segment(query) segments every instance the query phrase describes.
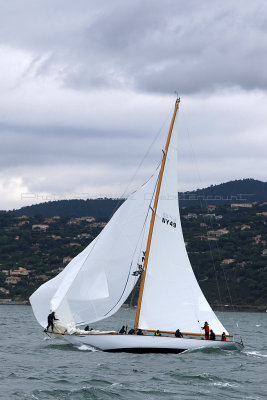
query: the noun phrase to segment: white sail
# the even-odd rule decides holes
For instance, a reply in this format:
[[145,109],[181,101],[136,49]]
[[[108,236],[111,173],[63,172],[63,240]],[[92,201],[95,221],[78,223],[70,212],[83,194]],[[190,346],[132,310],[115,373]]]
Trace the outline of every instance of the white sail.
[[179,328],[182,332],[197,333],[204,333],[201,328],[206,320],[209,324],[211,329],[217,334],[227,332],[210,307],[199,286],[194,275],[187,253],[184,242],[180,219],[177,194],[177,124],[175,124],[170,143],[163,175],[149,255],[138,326],[142,329],[147,330],[175,331]]
[[127,298],[134,286],[138,278],[138,274],[133,272],[138,271],[138,265],[142,264],[143,252],[146,247],[147,235],[151,217],[151,212],[149,207],[157,179],[156,173],[147,183],[129,197],[117,211],[98,237],[85,249],[69,263],[67,267],[56,277],[42,285],[30,298],[31,303],[35,316],[40,324],[45,328],[48,314],[52,309],[65,325],[75,323],[76,325],[94,322],[108,317],[116,312]]

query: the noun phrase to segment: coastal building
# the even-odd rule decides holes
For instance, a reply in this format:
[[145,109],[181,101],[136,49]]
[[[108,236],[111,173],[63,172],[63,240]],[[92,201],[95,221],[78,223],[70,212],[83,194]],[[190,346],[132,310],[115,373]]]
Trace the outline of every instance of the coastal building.
[[80,239],[82,238],[84,238],[88,239],[93,238],[93,236],[87,233],[83,233],[81,234],[80,234],[76,237]]
[[260,233],[258,236],[257,234],[254,238],[253,236],[253,239],[255,243],[255,244],[259,244],[261,242],[261,238],[262,236]]
[[216,215],[213,213],[207,213],[209,214],[204,214],[203,217],[206,218],[215,218]]
[[86,217],[72,218],[66,223],[70,225],[72,224],[76,225],[77,224],[81,224],[79,223],[86,221],[84,222],[88,222],[90,223],[95,221],[95,218],[91,216],[84,216]]
[[197,214],[193,213],[189,213],[186,215],[184,215],[184,219],[188,219],[186,220],[191,219],[197,219],[198,218]]
[[59,268],[51,270],[51,273],[56,274],[57,274],[64,270],[64,268],[63,267],[59,267]]
[[34,224],[36,225],[32,225],[32,230],[39,231],[46,231],[49,227],[49,225],[43,224]]
[[250,225],[244,225],[246,224],[242,225],[240,229],[243,231],[244,230],[251,229]]
[[21,277],[15,276],[10,276],[5,279],[5,283],[10,284],[16,285],[21,279]]
[[29,271],[26,269],[22,267],[17,268],[19,269],[14,270],[10,270],[10,276],[16,275],[27,276],[29,275]]
[[48,276],[43,274],[44,275],[36,275],[35,277],[37,280],[46,281],[50,278]]
[[224,259],[223,261],[222,259],[221,265],[228,265],[233,263],[234,261],[235,263],[235,259]]
[[215,230],[211,230],[207,232],[208,234],[208,236],[212,236],[219,237],[223,235],[228,234],[229,232],[226,228],[222,228],[222,229]]
[[80,220],[83,221],[90,222],[94,222],[95,220],[95,218],[91,216],[83,216],[85,217],[81,217]]
[[57,240],[61,239],[61,236],[53,234],[50,236],[50,237],[55,240]]
[[242,208],[252,208],[253,204],[251,203],[232,203],[231,206],[231,208],[237,208],[235,209]]
[[44,221],[45,224],[49,224],[54,222],[54,219],[52,218],[45,218]]
[[62,264],[66,264],[69,263],[72,259],[73,258],[69,256],[65,256],[67,257],[64,257],[62,262],[64,263]]
[[208,205],[207,208],[208,211],[210,212],[215,210],[216,209],[216,205]]
[[31,223],[27,220],[23,220],[21,221],[17,224],[15,225],[19,226],[22,226],[26,224],[27,224]]
[[29,217],[26,215],[21,215],[23,216],[19,216],[15,217],[15,219],[20,220],[27,220]]
[[11,292],[9,290],[3,287],[0,287],[0,292],[5,293],[3,294],[8,294]]

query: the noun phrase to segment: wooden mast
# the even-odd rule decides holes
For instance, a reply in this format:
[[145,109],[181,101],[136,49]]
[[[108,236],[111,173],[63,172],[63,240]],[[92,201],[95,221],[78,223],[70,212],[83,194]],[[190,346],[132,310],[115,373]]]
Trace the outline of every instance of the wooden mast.
[[160,190],[161,188],[162,179],[165,166],[166,160],[173,128],[178,109],[179,108],[180,98],[177,98],[175,105],[174,111],[170,127],[163,155],[158,181],[154,202],[152,213],[147,244],[144,263],[142,276],[141,281],[138,301],[136,315],[134,328],[135,330],[138,328],[140,313],[141,306],[143,294],[145,280],[147,268],[150,249],[152,236],[157,208]]

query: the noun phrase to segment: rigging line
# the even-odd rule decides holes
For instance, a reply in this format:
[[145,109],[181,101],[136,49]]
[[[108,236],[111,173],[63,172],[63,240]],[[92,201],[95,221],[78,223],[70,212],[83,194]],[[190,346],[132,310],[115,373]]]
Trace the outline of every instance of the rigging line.
[[[199,181],[201,185],[202,186],[203,186],[199,171],[198,165],[195,152],[192,144],[186,119],[184,112],[182,114],[184,118],[185,124],[185,128],[187,135],[188,140],[191,148],[191,151],[193,155],[194,161],[196,168]],[[220,302],[222,304],[221,294],[219,286],[218,278],[216,268],[212,251],[210,241],[208,241],[210,252],[212,260],[213,268],[215,273],[216,283],[217,288]],[[201,200],[200,198],[200,203],[203,217],[204,223],[205,221],[204,215],[203,210],[204,212],[203,205]],[[206,230],[206,234],[208,237],[208,232],[207,225],[205,226]],[[205,200],[205,196],[203,196],[204,198]]]
[[171,112],[169,112],[168,115],[163,122],[156,134],[154,138],[150,144],[141,160],[138,165],[135,171],[126,187],[121,195],[117,197],[118,200],[111,215],[109,219],[110,220],[119,207],[119,203],[125,196],[128,190],[135,178],[138,173],[144,162],[147,158],[156,141],[157,141],[161,133],[169,118],[170,118]]
[[[139,241],[139,238],[141,238],[143,234],[144,237],[145,226],[148,218],[151,204],[154,197],[155,192],[157,185],[159,177],[158,175],[158,177],[155,184],[153,194],[151,198],[147,212],[142,229],[140,234],[134,251],[133,256],[134,257],[135,252],[136,252]],[[106,316],[115,308],[120,301],[123,295],[124,294],[128,284],[131,271],[132,268],[133,258],[128,272],[128,275],[122,292],[119,298],[116,303],[105,315]],[[136,284],[138,280],[138,277],[135,283]],[[139,255],[140,257],[140,252]],[[142,245],[142,242],[141,243]]]
[[[103,228],[99,234],[94,238],[92,242],[90,242],[88,246],[93,242],[95,242],[94,243],[88,254],[86,256],[76,274],[74,278],[73,282],[75,281],[78,275],[83,268],[85,264],[85,263],[91,254],[95,247],[102,234],[103,234],[104,228]],[[149,213],[151,203],[154,195],[154,192],[150,202],[148,209],[148,211]],[[66,292],[64,296],[65,297],[69,291],[70,287],[66,290]],[[148,179],[150,180],[154,175],[154,174]],[[157,180],[156,182],[158,182],[158,177]],[[155,193],[155,189],[154,187],[154,191]],[[85,247],[84,251],[86,249]],[[113,309],[115,307],[114,305]],[[111,311],[110,309],[109,313]],[[111,218],[110,216],[110,218],[109,221]],[[148,213],[146,214],[148,215]],[[158,170],[158,167],[157,168]],[[156,188],[156,185],[155,186]]]
[[[122,194],[117,200],[116,204],[107,222],[109,222],[113,216],[120,206],[122,204],[120,204],[122,199],[125,195],[128,189],[132,183],[137,174],[141,167],[151,150],[153,146],[157,140],[170,116],[171,112],[169,112],[167,117],[165,119],[160,128],[157,132],[152,142],[149,146],[145,154],[141,160],[138,166],[129,183]],[[94,245],[93,245],[81,266],[78,272],[77,273],[81,270],[84,264],[93,250],[102,232],[103,231],[101,231],[98,236],[94,239],[95,241]],[[160,164],[158,164],[157,169],[156,167],[155,172],[158,168]],[[67,294],[69,288],[66,293]]]
[[[224,266],[223,264],[220,264],[220,266],[223,272],[224,277],[226,284],[227,291],[230,299],[231,306],[234,312],[236,313],[236,311],[235,307],[233,303],[232,297],[228,283],[228,281]],[[223,260],[222,259],[221,250],[216,240],[216,245],[219,257],[219,259]],[[214,230],[213,226],[214,227],[213,223],[211,221],[211,226]]]
[[[202,186],[203,186],[202,181],[200,176],[197,162],[196,157],[192,143],[190,138],[189,131],[186,121],[186,118],[184,114],[185,126],[188,138],[191,148],[196,166],[197,168],[198,178]],[[227,290],[230,299],[231,307],[236,314],[236,310],[234,306],[230,290],[228,283],[228,280],[223,265],[220,265],[222,268]],[[211,247],[211,246],[209,242],[210,251],[212,256],[216,279],[218,290],[221,306],[222,302],[218,283],[216,269],[213,256],[212,254]],[[216,245],[219,257],[219,259],[222,259],[221,253],[217,242],[216,240]],[[203,197],[207,208],[207,200],[205,196],[205,193],[203,191]],[[203,213],[203,209],[202,200],[200,199],[201,208]],[[211,217],[210,220],[210,225],[213,229],[213,225]],[[206,234],[208,234],[207,225],[206,227]],[[205,220],[204,216],[203,214],[203,219]]]
[[[141,274],[137,279],[137,281],[132,291],[132,293],[130,301],[130,305],[132,304],[134,299],[134,295],[135,295],[138,289],[139,292],[140,288],[140,284],[138,288],[138,281],[142,282],[141,281],[142,271]],[[152,211],[151,205],[152,205],[154,198],[156,190],[157,184],[158,184],[159,174],[156,182],[154,188],[151,198],[147,213],[146,217],[146,221],[150,210]],[[139,252],[138,260],[140,260],[141,253],[145,253],[142,246],[144,242],[145,230],[144,228],[142,237],[141,244]],[[152,215],[151,216],[152,218]]]

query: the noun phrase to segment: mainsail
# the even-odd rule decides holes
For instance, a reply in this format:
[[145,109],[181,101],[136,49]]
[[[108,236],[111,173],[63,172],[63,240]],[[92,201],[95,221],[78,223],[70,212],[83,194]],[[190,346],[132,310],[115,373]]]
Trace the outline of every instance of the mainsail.
[[166,157],[165,167],[163,172],[151,242],[145,278],[138,326],[144,330],[176,331],[178,327],[182,332],[195,333],[203,333],[202,327],[206,320],[217,335],[227,332],[210,307],[199,286],[195,277],[186,251],[179,214],[177,187],[177,149],[178,145],[177,122],[175,122]]
[[39,323],[44,327],[46,326],[47,316],[50,311],[55,311],[57,316],[64,325],[73,324],[80,325],[101,320],[115,313],[125,301],[132,290],[138,279],[138,274],[146,246],[147,237],[151,214],[150,205],[158,177],[156,173],[150,180],[137,191],[130,196],[116,212],[109,222],[94,241],[69,263],[67,267],[56,277],[42,285],[30,298],[31,304],[35,315]]

